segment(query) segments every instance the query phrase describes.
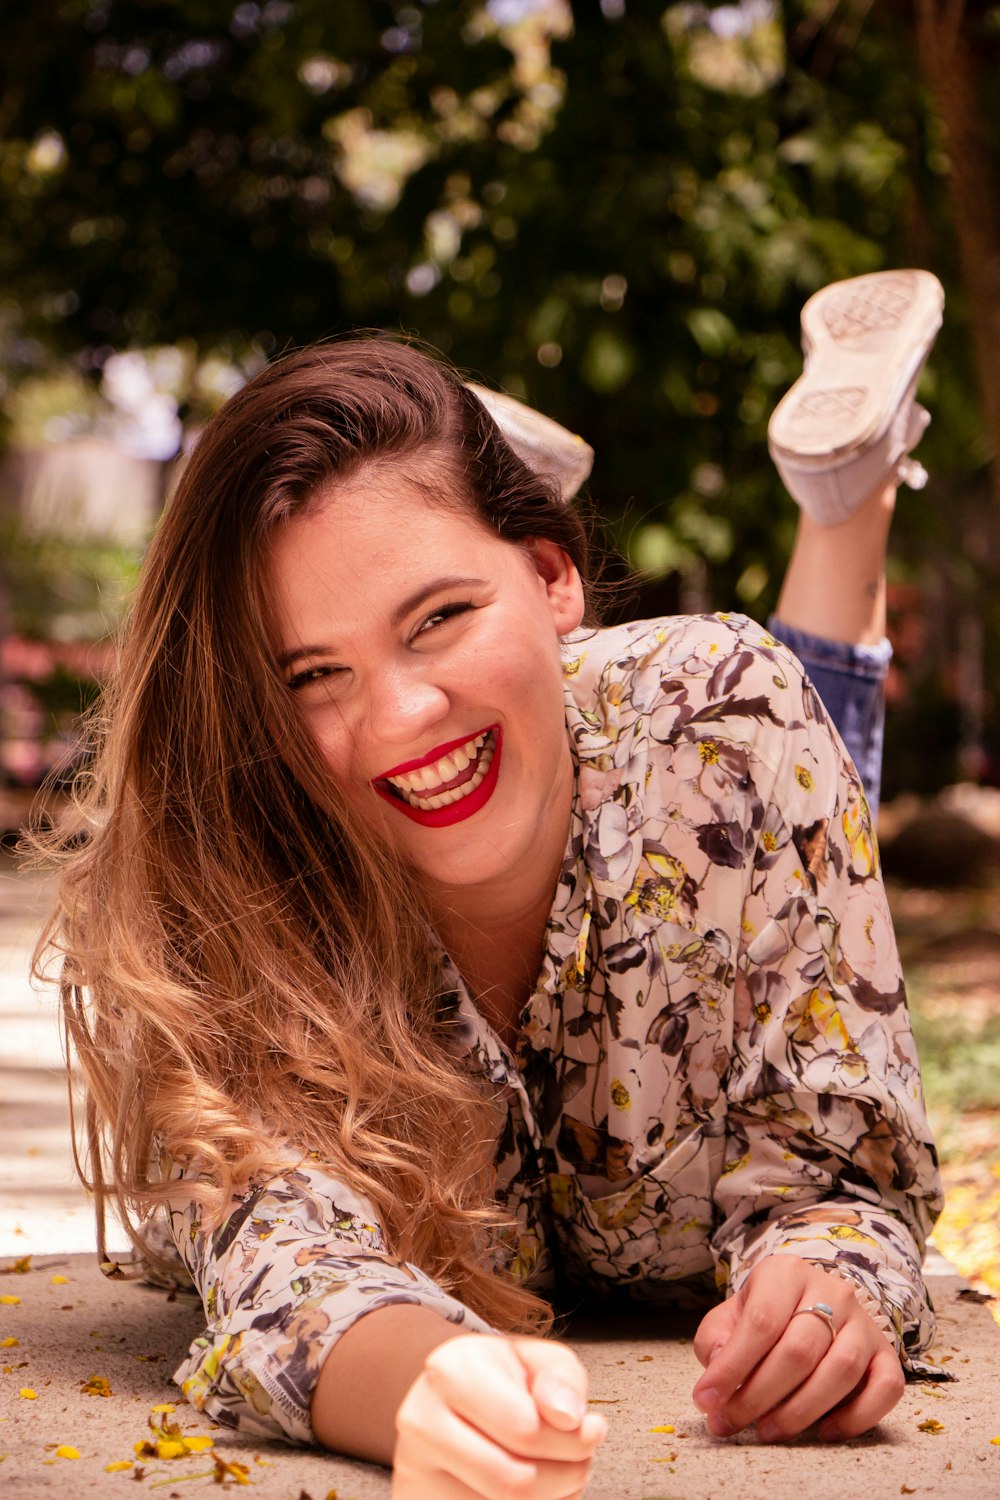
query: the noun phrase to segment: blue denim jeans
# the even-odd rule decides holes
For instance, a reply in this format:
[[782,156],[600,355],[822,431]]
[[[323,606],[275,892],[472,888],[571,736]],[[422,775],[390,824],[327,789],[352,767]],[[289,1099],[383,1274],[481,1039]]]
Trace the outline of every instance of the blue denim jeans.
[[884,726],[884,684],[892,654],[890,643],[886,638],[876,645],[855,645],[828,640],[784,624],[780,619],[773,617],[767,622],[772,634],[790,648],[803,664],[824,705],[838,729],[860,775],[873,815],[877,814],[880,792]]

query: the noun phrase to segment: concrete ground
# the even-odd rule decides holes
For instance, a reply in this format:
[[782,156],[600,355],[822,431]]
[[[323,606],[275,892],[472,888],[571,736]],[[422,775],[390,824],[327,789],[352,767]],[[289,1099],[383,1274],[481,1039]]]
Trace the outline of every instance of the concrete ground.
[[[372,1500],[390,1495],[386,1471],[275,1443],[247,1442],[222,1432],[185,1405],[170,1377],[190,1341],[202,1328],[197,1300],[102,1277],[96,1265],[90,1207],[73,1178],[59,1038],[51,996],[36,996],[26,984],[26,954],[47,896],[43,882],[16,877],[9,861],[0,865],[0,1444],[0,1495],[9,1500],[38,1496],[132,1495],[135,1480],[177,1499],[205,1487],[252,1487],[261,1500]],[[806,1439],[783,1447],[758,1445],[751,1435],[720,1443],[709,1435],[689,1396],[699,1369],[690,1344],[692,1325],[640,1310],[612,1324],[595,1320],[573,1326],[569,1337],[590,1370],[592,1398],[609,1419],[610,1434],[597,1459],[587,1500],[730,1500],[763,1492],[771,1500],[812,1500],[816,1497],[948,1496],[948,1500],[996,1500],[1000,1493],[1000,1332],[984,1307],[962,1295],[965,1284],[936,1256],[928,1267],[940,1324],[935,1358],[958,1378],[953,1384],[912,1384],[893,1414],[866,1438],[833,1447]],[[183,1435],[210,1437],[211,1447],[174,1458],[136,1456],[135,1445],[150,1439],[149,1415],[178,1424]],[[164,1402],[175,1406],[174,1413],[151,1413]]]

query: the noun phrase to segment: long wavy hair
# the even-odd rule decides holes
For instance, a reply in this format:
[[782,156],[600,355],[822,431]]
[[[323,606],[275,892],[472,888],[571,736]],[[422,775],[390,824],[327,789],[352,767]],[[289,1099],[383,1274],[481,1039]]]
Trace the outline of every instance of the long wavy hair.
[[372,1202],[391,1254],[414,1262],[493,1323],[509,1330],[545,1327],[548,1308],[503,1269],[497,1248],[513,1229],[493,1192],[499,1106],[450,1054],[428,920],[413,878],[392,851],[353,829],[345,802],[312,749],[279,672],[264,579],[271,530],[373,468],[398,470],[449,504],[464,504],[514,546],[536,536],[557,541],[587,577],[586,532],[575,510],[560,502],[557,486],[527,468],[455,372],[411,346],[371,336],[311,347],[271,365],[230,400],[201,434],[150,546],[121,641],[116,670],[90,723],[94,757],[77,786],[71,836],[49,839],[45,854],[62,862],[57,905],[39,950],[38,966],[60,954],[64,1022],[86,1086],[86,1140],[77,1162],[86,1184],[113,1202],[136,1247],[150,1260],[154,1209],[199,1199],[210,1224],[236,1194],[307,1154]]

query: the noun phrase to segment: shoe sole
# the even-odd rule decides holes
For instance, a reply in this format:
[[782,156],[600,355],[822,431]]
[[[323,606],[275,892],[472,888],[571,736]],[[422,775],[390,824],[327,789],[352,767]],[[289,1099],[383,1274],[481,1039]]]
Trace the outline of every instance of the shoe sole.
[[942,321],[944,294],[938,279],[927,271],[901,270],[869,274],[823,288],[809,299],[802,311],[802,343],[806,358],[803,373],[776,407],[768,427],[769,448],[776,458],[806,469],[812,460],[827,468],[849,460],[882,437],[910,386],[915,384]]

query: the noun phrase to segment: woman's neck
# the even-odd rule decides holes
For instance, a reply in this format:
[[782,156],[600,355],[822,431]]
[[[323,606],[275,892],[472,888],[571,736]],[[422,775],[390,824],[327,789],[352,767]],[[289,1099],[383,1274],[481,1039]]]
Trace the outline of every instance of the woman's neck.
[[[564,835],[557,848],[541,851],[529,869],[511,873],[503,882],[491,881],[488,886],[452,887],[427,892],[435,931],[483,1013],[506,1042],[513,1039],[519,1014],[532,993],[544,955],[547,924],[560,873],[566,840]],[[568,808],[565,835],[568,835],[570,812]]]

